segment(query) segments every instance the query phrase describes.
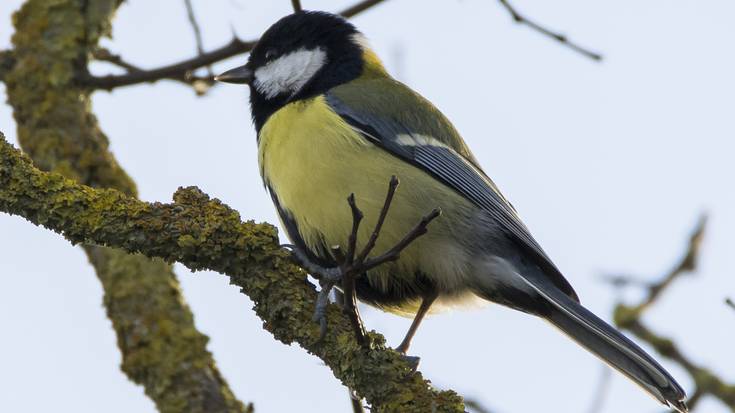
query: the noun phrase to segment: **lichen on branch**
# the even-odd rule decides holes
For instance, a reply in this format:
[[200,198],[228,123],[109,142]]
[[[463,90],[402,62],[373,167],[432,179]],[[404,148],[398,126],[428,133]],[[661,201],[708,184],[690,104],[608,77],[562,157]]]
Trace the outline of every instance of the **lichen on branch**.
[[[101,129],[92,110],[91,91],[75,81],[77,74],[86,71],[88,51],[94,48],[102,35],[110,32],[112,16],[121,2],[117,0],[27,0],[13,16],[14,33],[12,37],[13,50],[0,52],[0,78],[6,86],[8,102],[16,119],[19,144],[41,169],[57,172],[89,186],[114,188],[131,196],[136,193],[135,185],[110,152],[108,138]],[[235,398],[207,348],[208,337],[196,329],[192,313],[182,296],[173,268],[160,260],[151,260],[142,255],[129,255],[120,250],[86,244],[83,248],[103,287],[105,309],[115,331],[122,358],[121,368],[132,381],[141,384],[160,412],[223,413],[248,413],[253,410]]]
[[419,372],[414,372],[398,353],[386,347],[384,337],[371,332],[372,348],[362,348],[356,341],[349,321],[334,304],[326,310],[330,328],[323,340],[319,341],[319,326],[311,320],[317,294],[305,273],[292,263],[288,251],[279,246],[276,228],[266,223],[243,222],[237,212],[193,187],[179,189],[174,195],[174,202],[168,204],[143,202],[115,190],[90,188],[56,174],[43,172],[35,168],[28,159],[4,140],[0,138],[0,211],[21,216],[32,222],[62,234],[73,243],[96,243],[181,263],[193,270],[209,269],[228,275],[232,284],[236,285],[253,300],[256,313],[264,321],[264,327],[283,343],[296,343],[323,360],[338,379],[368,401],[376,412],[464,412],[462,400],[454,391],[435,391]]

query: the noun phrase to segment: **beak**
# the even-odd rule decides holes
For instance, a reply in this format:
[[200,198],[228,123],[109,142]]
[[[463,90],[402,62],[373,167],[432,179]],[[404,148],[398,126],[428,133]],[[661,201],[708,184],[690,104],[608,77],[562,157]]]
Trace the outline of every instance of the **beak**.
[[221,74],[214,77],[215,82],[216,81],[237,84],[250,84],[253,79],[253,71],[248,68],[247,65],[245,65],[226,71]]

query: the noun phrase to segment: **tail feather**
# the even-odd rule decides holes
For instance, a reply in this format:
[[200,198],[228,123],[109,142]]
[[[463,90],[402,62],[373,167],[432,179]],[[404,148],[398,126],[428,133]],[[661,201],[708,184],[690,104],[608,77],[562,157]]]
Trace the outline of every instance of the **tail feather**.
[[581,321],[562,310],[554,308],[546,319],[579,344],[587,349],[611,366],[625,375],[662,403],[681,413],[688,412],[685,402],[685,393],[672,377],[654,360],[636,345],[616,330],[587,310],[584,321]]
[[687,413],[688,409],[685,402],[686,394],[670,374],[643,350],[629,339],[558,289],[544,277],[535,274],[523,275],[516,273],[524,282],[546,300],[550,304],[548,313],[542,315],[549,321],[578,343],[629,378],[662,403],[681,413]]

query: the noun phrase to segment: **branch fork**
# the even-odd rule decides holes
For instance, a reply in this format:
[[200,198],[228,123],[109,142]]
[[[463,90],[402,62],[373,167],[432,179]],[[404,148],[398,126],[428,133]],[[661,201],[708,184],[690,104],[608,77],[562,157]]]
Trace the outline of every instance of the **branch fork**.
[[426,215],[396,244],[385,252],[375,257],[369,257],[375,246],[394,198],[400,180],[392,175],[385,200],[376,224],[365,246],[358,253],[357,248],[357,237],[364,214],[357,206],[354,193],[347,198],[351,211],[353,221],[346,252],[338,245],[332,246],[331,251],[337,266],[326,268],[312,262],[305,253],[295,246],[291,246],[294,260],[303,268],[319,280],[321,288],[314,313],[314,321],[320,323],[320,341],[324,338],[327,331],[326,308],[329,301],[329,295],[333,287],[339,284],[344,295],[343,312],[349,317],[357,342],[362,346],[369,346],[369,341],[357,305],[355,283],[358,278],[365,275],[368,271],[386,263],[398,260],[402,251],[417,239],[428,232],[428,224],[441,215],[441,210],[437,208]]

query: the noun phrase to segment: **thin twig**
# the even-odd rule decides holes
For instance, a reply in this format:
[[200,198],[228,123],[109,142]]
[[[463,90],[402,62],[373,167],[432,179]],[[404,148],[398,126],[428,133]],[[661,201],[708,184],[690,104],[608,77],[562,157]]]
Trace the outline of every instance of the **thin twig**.
[[354,269],[343,266],[342,289],[344,296],[343,312],[347,315],[350,320],[358,344],[364,347],[368,346],[369,342],[364,325],[361,318],[357,304],[356,291],[355,282],[356,284],[356,278],[363,274]]
[[680,365],[691,377],[695,387],[693,394],[689,401],[690,406],[695,403],[703,396],[708,394],[717,398],[730,407],[735,406],[735,384],[727,383],[712,371],[697,364],[684,354],[676,343],[670,338],[656,333],[644,324],[642,318],[643,312],[660,298],[664,290],[683,274],[695,270],[705,231],[707,219],[706,215],[702,215],[691,235],[684,255],[676,266],[658,282],[650,286],[648,294],[640,304],[631,306],[618,304],[614,311],[614,319],[616,326],[629,331],[641,340],[646,342],[664,357]]
[[299,12],[303,10],[300,0],[291,0],[293,10],[295,11],[293,12]]
[[653,284],[649,281],[644,280],[636,278],[632,276],[621,274],[605,274],[598,277],[601,281],[606,283],[617,289],[622,289],[628,287],[638,287],[650,289]]
[[464,402],[466,408],[476,413],[492,413],[492,410],[483,405],[479,400],[473,398],[465,397]]
[[[212,81],[208,79],[198,79],[192,76],[193,72],[199,68],[206,67],[223,60],[249,52],[258,40],[243,41],[235,36],[229,43],[221,47],[189,59],[155,69],[137,71],[119,75],[94,76],[87,73],[81,73],[78,80],[84,85],[91,88],[105,90],[111,90],[115,88],[143,83],[154,82],[165,79],[172,79],[191,83],[192,78],[205,81]],[[343,10],[339,14],[347,18],[352,17],[386,0],[370,0],[360,2]]]
[[389,188],[377,222],[373,231],[368,241],[363,250],[358,257],[358,261],[361,262],[370,254],[375,246],[378,237],[381,230],[394,197],[395,192],[399,184],[398,178],[394,175],[389,182]]
[[366,0],[358,3],[345,9],[338,13],[340,15],[346,18],[350,18],[379,4],[387,0]]
[[418,238],[426,233],[428,224],[441,215],[441,210],[437,208],[431,211],[428,215],[424,216],[418,224],[410,231],[405,235],[403,239],[390,249],[381,255],[374,258],[366,259],[364,266],[365,271],[369,270],[390,261],[395,261],[400,257],[400,253]]
[[610,389],[612,374],[611,375],[612,370],[607,365],[601,365],[601,373],[595,393],[587,413],[598,413],[602,411],[604,406],[605,401]]
[[164,79],[173,79],[183,81],[192,78],[191,73],[195,70],[212,64],[231,57],[251,50],[255,43],[254,41],[243,41],[237,38],[233,38],[228,44],[212,51],[174,64],[150,70],[143,70],[122,75],[109,75],[100,77],[88,75],[81,75],[80,80],[85,86],[105,90],[110,90],[119,87],[149,82],[153,82]]
[[354,192],[348,198],[348,203],[350,207],[352,213],[353,223],[352,229],[348,240],[347,263],[348,265],[352,265],[354,261],[358,233],[360,224],[363,218],[363,214],[356,205]]
[[725,304],[734,310],[735,310],[735,302],[729,297],[725,299]]
[[291,245],[293,259],[302,267],[319,280],[322,288],[314,314],[314,320],[319,321],[321,328],[320,341],[326,334],[326,297],[336,282],[341,282],[343,297],[343,311],[348,317],[351,323],[358,343],[362,345],[369,345],[367,334],[359,313],[355,288],[357,278],[364,275],[368,271],[384,263],[397,260],[403,250],[418,238],[426,233],[428,224],[441,214],[440,210],[436,209],[424,217],[396,244],[383,254],[373,258],[367,257],[375,246],[392,203],[399,183],[398,178],[392,175],[386,196],[377,221],[366,246],[357,254],[356,249],[357,239],[363,215],[356,203],[354,194],[350,194],[347,200],[352,214],[353,222],[348,240],[347,255],[338,244],[331,247],[332,255],[337,266],[330,268],[323,267],[311,261],[306,253],[299,248]]
[[[196,18],[192,4],[191,0],[184,0],[187,12],[187,16],[190,24],[194,33],[196,45],[197,53],[200,56],[204,54],[204,50],[202,37],[201,30]],[[211,66],[207,66],[207,71],[211,78],[214,75],[211,69]]]
[[92,51],[92,56],[95,60],[110,63],[114,65],[124,69],[129,72],[140,72],[144,70],[134,65],[123,60],[121,56],[113,53],[105,48],[97,48]]
[[[688,399],[687,402],[687,406],[689,407],[690,411],[693,411],[706,393],[701,390],[701,389],[697,387]],[[735,407],[735,406],[729,406],[731,407]]]
[[677,344],[670,338],[655,333],[649,328],[639,319],[633,319],[620,326],[631,332],[640,339],[648,343],[660,354],[664,357],[677,363],[691,376],[698,390],[705,394],[709,394],[719,399],[727,406],[735,406],[735,384],[729,384],[717,376],[710,370],[697,364],[684,354]]
[[524,25],[541,34],[555,40],[564,46],[569,48],[587,57],[596,61],[601,61],[604,57],[600,54],[592,51],[570,41],[566,36],[551,30],[527,18],[518,12],[514,6],[510,4],[508,0],[498,0],[501,5],[506,9],[516,23]]
[[660,296],[666,288],[672,284],[674,280],[685,273],[695,271],[702,241],[706,228],[707,218],[707,214],[702,214],[699,219],[694,231],[691,234],[686,252],[680,261],[661,281],[650,286],[648,295],[638,306],[638,311],[641,312],[655,302]]

